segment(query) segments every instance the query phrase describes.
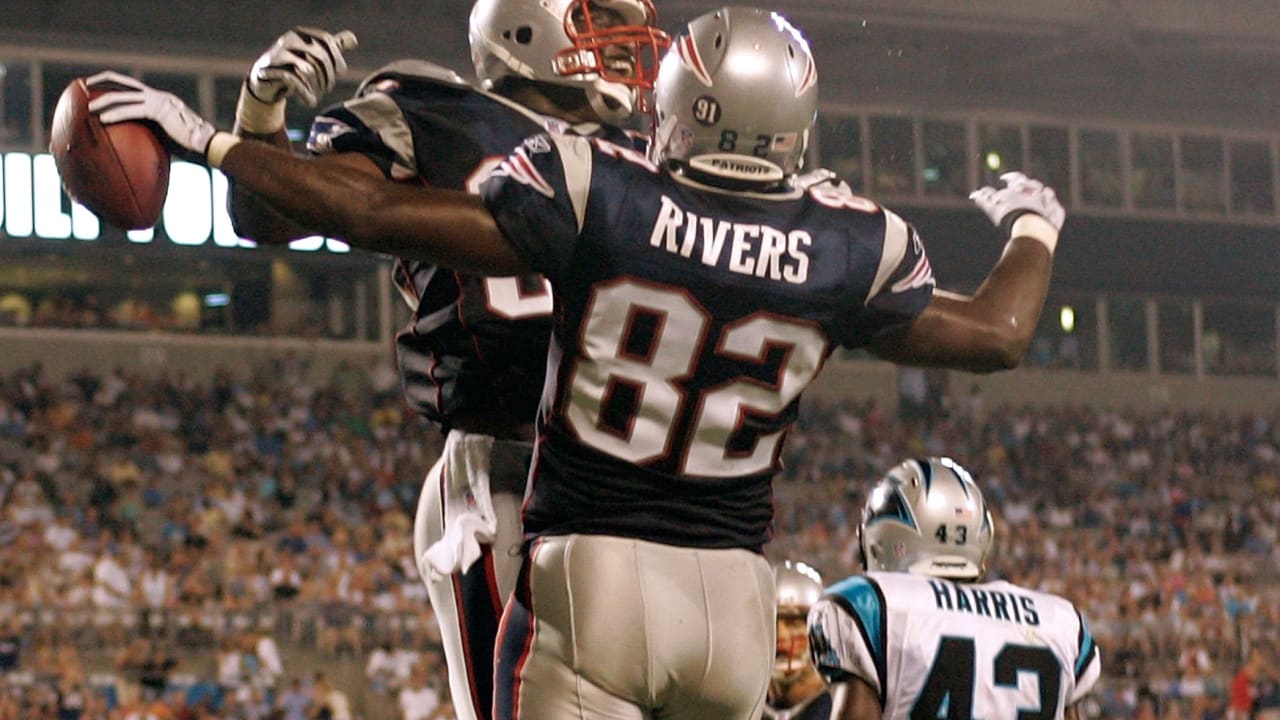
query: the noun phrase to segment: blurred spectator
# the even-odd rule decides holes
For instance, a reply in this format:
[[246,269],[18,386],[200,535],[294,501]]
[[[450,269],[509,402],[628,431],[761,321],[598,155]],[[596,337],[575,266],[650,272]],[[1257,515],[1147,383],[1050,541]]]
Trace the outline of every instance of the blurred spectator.
[[365,674],[375,692],[384,692],[390,690],[396,683],[398,674],[393,655],[391,643],[384,641],[371,652],[365,665]]
[[433,678],[429,667],[424,663],[414,666],[407,683],[398,693],[397,700],[402,720],[438,720],[442,717],[440,695],[437,689],[431,685]]
[[290,681],[287,687],[280,693],[275,702],[275,706],[281,715],[281,720],[307,720],[309,707],[311,702],[311,694],[310,689],[304,687],[301,678],[294,676]]
[[0,622],[0,676],[19,670],[23,641],[21,624],[16,615],[11,615]]
[[286,551],[273,556],[278,560],[276,566],[272,569],[269,580],[275,599],[287,601],[297,597],[303,587],[303,578],[297,567],[294,552]]
[[1254,650],[1232,679],[1230,687],[1228,713],[1227,720],[1252,720],[1255,702],[1258,696],[1258,685],[1265,667],[1265,659],[1260,651]]
[[415,667],[422,663],[426,662],[433,668],[439,664],[424,659],[424,654],[416,648],[424,646],[420,638],[414,635],[407,644],[394,643],[390,641],[384,641],[370,653],[366,666],[366,675],[374,689],[381,692],[388,691],[393,695],[406,685]]
[[313,682],[311,702],[308,717],[312,720],[353,720],[347,695],[341,690],[333,686],[324,673],[316,673]]
[[60,680],[58,684],[58,720],[80,720],[89,708],[90,702],[90,693],[80,678],[66,677]]
[[247,684],[247,669],[242,650],[235,637],[229,635],[220,639],[216,659],[216,667],[217,683],[223,697],[234,697],[239,690]]
[[255,661],[256,668],[250,680],[252,686],[265,692],[269,701],[279,680],[284,673],[283,664],[278,646],[274,638],[265,632],[245,634],[246,655],[251,654]]

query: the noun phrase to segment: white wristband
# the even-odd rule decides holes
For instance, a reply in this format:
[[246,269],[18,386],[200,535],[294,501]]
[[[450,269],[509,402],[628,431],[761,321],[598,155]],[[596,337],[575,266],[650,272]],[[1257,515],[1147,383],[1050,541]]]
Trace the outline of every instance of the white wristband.
[[1018,217],[1012,224],[1011,229],[1010,239],[1021,237],[1028,237],[1043,243],[1051,255],[1054,253],[1059,236],[1059,231],[1055,226],[1042,216],[1033,212],[1027,212]]
[[254,96],[245,83],[241,89],[236,111],[236,130],[261,135],[271,135],[284,128],[286,119],[286,102],[283,98],[273,103],[266,103]]
[[241,142],[242,138],[227,132],[219,131],[214,134],[209,143],[206,154],[209,167],[214,168],[218,168],[229,151],[233,147]]

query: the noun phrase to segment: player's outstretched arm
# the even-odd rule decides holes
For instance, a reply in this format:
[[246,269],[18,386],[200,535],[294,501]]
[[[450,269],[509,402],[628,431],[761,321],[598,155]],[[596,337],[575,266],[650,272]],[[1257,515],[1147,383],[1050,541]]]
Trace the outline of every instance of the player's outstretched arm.
[[[235,135],[290,149],[291,144],[285,130],[286,102],[291,97],[314,108],[324,96],[330,92],[347,68],[345,53],[357,47],[357,38],[350,30],[332,33],[316,28],[299,26],[281,35],[254,63],[244,78],[236,110]],[[315,234],[315,230],[285,215],[277,208],[232,179],[229,183],[228,208],[236,234],[268,244],[278,244]],[[347,166],[351,171],[380,176],[380,170],[363,155],[338,158],[334,156],[316,160]]]
[[219,131],[172,94],[156,90],[131,77],[107,71],[85,81],[90,88],[104,87],[109,90],[91,101],[89,109],[100,116],[102,122],[141,121],[153,124],[184,159],[222,170],[248,190],[319,233],[343,239],[355,247],[446,266],[464,272],[497,276],[529,272],[513,245],[505,239],[480,197],[457,191],[403,185],[295,157],[287,150]]
[[436,264],[469,273],[494,276],[519,274],[529,271],[512,245],[505,239],[480,197],[460,191],[398,184],[364,174],[348,172],[333,165],[304,160],[273,147],[252,141],[237,143],[226,152],[217,166],[243,184],[246,189],[263,197],[290,217],[300,219],[319,233],[343,239],[354,247]]
[[970,196],[997,225],[1009,229],[1010,240],[998,262],[975,293],[968,297],[938,290],[925,310],[906,329],[880,337],[872,343],[871,351],[883,358],[904,364],[953,368],[978,372],[989,372],[1017,367],[1032,339],[1045,301],[1051,275],[1053,254],[1065,214],[1052,189],[1017,172],[1005,174],[1006,188],[984,188]]
[[[306,216],[294,214],[278,203],[272,202],[265,196],[251,190],[236,177],[228,175],[228,209],[235,232],[240,236],[267,245],[280,245],[298,239],[326,232],[308,223]],[[311,165],[329,168],[329,172],[363,176],[379,182],[389,182],[375,163],[366,156],[358,153],[336,153],[298,159]],[[283,149],[288,150],[287,144]]]
[[832,698],[838,698],[835,720],[881,720],[883,713],[877,691],[868,683],[857,677],[850,677],[831,685]]

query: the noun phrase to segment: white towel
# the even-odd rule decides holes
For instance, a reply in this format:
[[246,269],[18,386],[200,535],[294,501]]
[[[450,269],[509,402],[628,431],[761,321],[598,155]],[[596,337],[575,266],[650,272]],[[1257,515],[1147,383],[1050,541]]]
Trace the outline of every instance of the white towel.
[[493,543],[496,537],[497,521],[490,492],[490,456],[494,438],[483,435],[473,435],[454,431],[449,434],[444,448],[446,481],[444,489],[444,536],[424,551],[419,561],[419,569],[424,576],[434,579],[466,571],[480,558],[483,546]]

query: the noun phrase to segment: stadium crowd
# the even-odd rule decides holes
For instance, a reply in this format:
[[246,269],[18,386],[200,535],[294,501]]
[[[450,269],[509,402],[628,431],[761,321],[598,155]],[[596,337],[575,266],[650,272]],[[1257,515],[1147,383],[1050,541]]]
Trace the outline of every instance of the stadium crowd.
[[[119,369],[51,378],[39,365],[0,375],[0,720],[23,718],[342,718],[361,712],[351,697],[380,696],[406,718],[451,718],[433,618],[411,556],[410,520],[423,474],[441,448],[439,433],[407,411],[387,379],[344,364],[332,377],[318,378],[295,356],[241,375],[227,370],[204,382],[179,375],[137,376]],[[832,581],[856,571],[856,531],[865,488],[902,457],[925,454],[954,455],[979,477],[999,517],[994,575],[1066,596],[1083,608],[1104,653],[1104,681],[1089,714],[1098,717],[1218,719],[1234,701],[1233,679],[1246,672],[1245,699],[1257,713],[1280,712],[1276,668],[1280,643],[1280,416],[1114,412],[1075,407],[985,407],[979,393],[900,414],[869,401],[808,405],[787,443],[771,557],[809,560]],[[318,658],[347,657],[365,672],[351,677],[326,674]]]

